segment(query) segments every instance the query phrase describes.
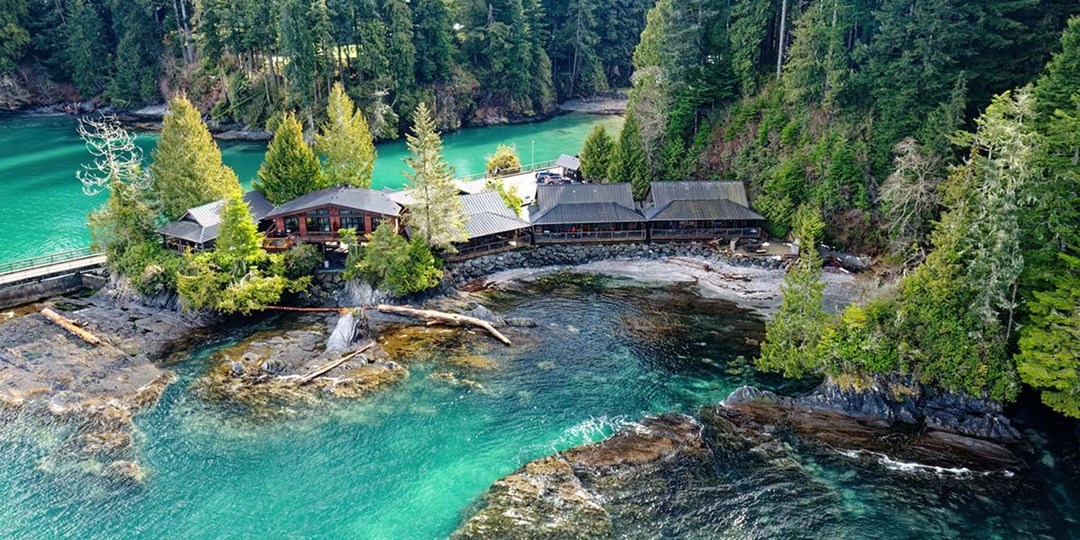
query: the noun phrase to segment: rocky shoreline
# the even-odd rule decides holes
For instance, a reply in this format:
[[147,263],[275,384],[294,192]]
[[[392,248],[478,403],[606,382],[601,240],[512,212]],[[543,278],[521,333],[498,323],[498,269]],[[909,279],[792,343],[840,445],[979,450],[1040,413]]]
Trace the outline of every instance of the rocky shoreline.
[[[799,485],[813,486],[795,457],[793,445],[812,451],[904,470],[923,470],[934,474],[1011,476],[1026,467],[1019,448],[1010,441],[995,441],[867,415],[870,409],[849,410],[844,408],[857,401],[848,393],[830,391],[827,385],[804,398],[785,398],[749,387],[738,388],[725,402],[699,410],[694,416],[672,415],[651,416],[599,443],[578,447],[528,463],[516,472],[495,482],[467,511],[453,539],[507,538],[511,539],[632,537],[645,531],[655,532],[656,508],[642,507],[642,501],[679,500],[705,488],[698,485],[716,463],[737,456],[743,466],[789,477]],[[864,395],[864,400],[890,401],[877,391]],[[990,405],[979,412],[985,416],[1001,411]],[[931,395],[929,402],[945,398]]]

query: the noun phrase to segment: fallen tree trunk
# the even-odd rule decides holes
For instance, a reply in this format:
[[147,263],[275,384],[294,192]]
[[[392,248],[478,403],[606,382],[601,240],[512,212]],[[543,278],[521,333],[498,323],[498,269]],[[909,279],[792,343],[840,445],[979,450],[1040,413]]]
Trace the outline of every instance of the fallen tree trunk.
[[275,311],[319,313],[343,313],[355,308],[338,308],[316,307],[300,307],[278,306],[266,306],[262,309]]
[[343,356],[320,367],[313,370],[297,379],[296,385],[301,386],[328,372],[345,362],[359,355],[372,347],[376,343],[372,342],[358,350]]
[[93,345],[100,345],[101,341],[99,338],[77,326],[70,320],[49,308],[45,308],[40,312],[47,319],[72,334],[86,342]]
[[487,321],[462,315],[405,307],[380,304],[371,309],[386,313],[405,315],[426,320],[430,322],[437,321],[445,324],[460,325],[469,325],[482,328],[507,346],[513,345],[510,340]]

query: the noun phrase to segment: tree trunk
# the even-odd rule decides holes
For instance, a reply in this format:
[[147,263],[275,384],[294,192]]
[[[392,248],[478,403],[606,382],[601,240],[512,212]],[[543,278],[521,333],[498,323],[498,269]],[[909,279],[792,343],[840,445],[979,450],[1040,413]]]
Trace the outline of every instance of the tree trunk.
[[787,4],[787,0],[781,0],[782,4],[780,23],[780,27],[778,43],[778,49],[776,71],[776,77],[779,81],[782,73],[782,64],[784,55],[786,26]]

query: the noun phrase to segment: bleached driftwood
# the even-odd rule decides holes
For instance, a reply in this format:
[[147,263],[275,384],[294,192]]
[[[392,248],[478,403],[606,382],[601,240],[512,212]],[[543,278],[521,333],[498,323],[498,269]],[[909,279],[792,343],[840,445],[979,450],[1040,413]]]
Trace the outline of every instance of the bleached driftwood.
[[318,377],[326,373],[347,361],[359,355],[374,346],[374,341],[358,350],[343,356],[309,372],[296,380],[296,385],[298,386],[306,384]]
[[487,321],[467,316],[436,311],[380,304],[371,309],[386,313],[405,315],[426,320],[430,323],[438,321],[444,324],[459,325],[469,325],[481,328],[506,345],[511,346],[512,342]]
[[93,345],[101,345],[101,340],[89,332],[80,328],[70,320],[49,308],[45,308],[40,312],[47,319],[72,334],[86,342]]

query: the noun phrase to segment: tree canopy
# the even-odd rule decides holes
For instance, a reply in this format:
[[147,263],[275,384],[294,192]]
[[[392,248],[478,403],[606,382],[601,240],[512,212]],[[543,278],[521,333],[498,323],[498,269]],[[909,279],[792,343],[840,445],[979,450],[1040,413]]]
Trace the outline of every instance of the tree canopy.
[[320,163],[312,148],[304,141],[302,124],[290,112],[283,117],[269,145],[253,187],[264,195],[270,203],[279,205],[316,190],[326,187]]

